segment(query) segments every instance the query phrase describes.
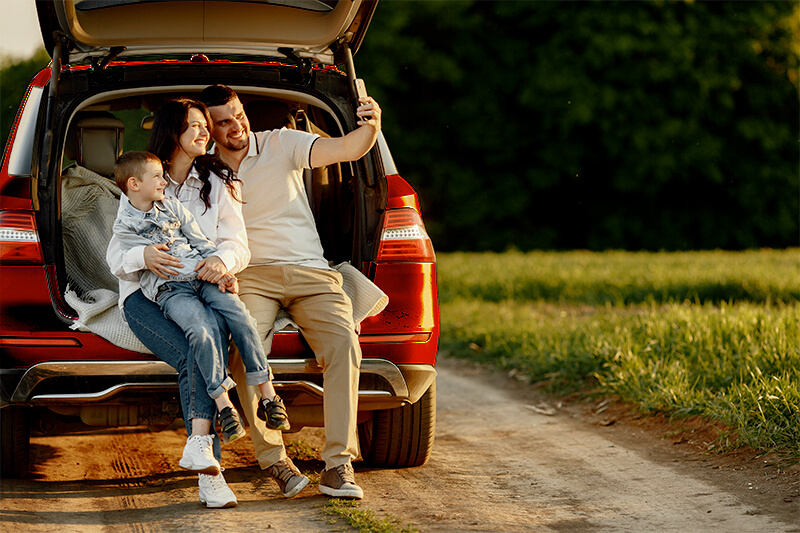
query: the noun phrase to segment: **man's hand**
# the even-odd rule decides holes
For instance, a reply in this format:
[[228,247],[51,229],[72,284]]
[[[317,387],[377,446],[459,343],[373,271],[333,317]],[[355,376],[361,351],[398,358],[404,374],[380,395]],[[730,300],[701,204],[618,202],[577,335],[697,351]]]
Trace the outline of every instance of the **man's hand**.
[[218,283],[219,290],[222,292],[230,292],[237,295],[239,291],[238,280],[235,276],[227,272],[224,276],[222,276]]
[[367,154],[377,140],[381,125],[381,109],[375,100],[370,97],[360,99],[361,105],[356,109],[356,114],[359,119],[356,123],[360,126],[343,137],[319,138],[312,146],[310,157],[310,164],[312,168],[317,168],[340,162],[355,161]]
[[174,269],[182,268],[182,264],[179,259],[167,253],[169,246],[164,243],[160,244],[156,244],[145,247],[143,253],[145,265],[148,269],[163,279],[168,279],[168,275],[177,275],[180,273]]
[[376,131],[380,131],[381,127],[381,110],[377,102],[372,97],[366,97],[359,100],[361,105],[356,109],[356,114],[360,119],[356,122],[360,126],[370,125],[374,127]]
[[228,271],[222,260],[217,256],[209,256],[198,263],[195,269],[198,275],[198,279],[212,283],[219,283],[223,276],[227,275]]

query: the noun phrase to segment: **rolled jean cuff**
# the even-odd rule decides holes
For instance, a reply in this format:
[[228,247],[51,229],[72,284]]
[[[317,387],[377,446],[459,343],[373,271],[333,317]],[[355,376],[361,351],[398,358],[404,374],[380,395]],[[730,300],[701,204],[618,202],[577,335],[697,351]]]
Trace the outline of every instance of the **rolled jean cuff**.
[[227,376],[221,385],[209,395],[212,399],[216,400],[220,396],[236,386],[236,384],[230,376]]
[[209,420],[213,422],[216,418],[216,413],[212,414],[196,412],[192,412],[192,417],[191,415],[190,420],[193,419],[202,419]]
[[271,381],[271,372],[269,368],[255,372],[249,372],[245,373],[246,382],[248,386],[257,386],[267,382]]

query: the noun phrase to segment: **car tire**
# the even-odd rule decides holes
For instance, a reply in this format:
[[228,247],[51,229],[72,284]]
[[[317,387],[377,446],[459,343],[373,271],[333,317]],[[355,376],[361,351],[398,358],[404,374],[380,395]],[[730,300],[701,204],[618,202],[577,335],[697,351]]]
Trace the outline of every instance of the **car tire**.
[[30,431],[25,409],[17,407],[8,407],[0,411],[0,440],[1,472],[3,478],[21,478],[28,472],[29,464]]
[[361,456],[365,463],[380,467],[399,468],[421,466],[427,461],[431,453],[434,439],[436,407],[436,389],[435,381],[416,403],[393,409],[373,411],[373,419],[358,425]]

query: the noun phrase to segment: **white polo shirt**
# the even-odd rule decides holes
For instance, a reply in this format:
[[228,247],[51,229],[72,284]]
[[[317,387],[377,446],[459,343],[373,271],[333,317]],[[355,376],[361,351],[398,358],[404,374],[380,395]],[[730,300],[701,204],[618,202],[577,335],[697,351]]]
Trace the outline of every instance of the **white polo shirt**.
[[310,151],[319,135],[283,128],[263,132],[251,133],[248,153],[241,162],[237,175],[242,182],[242,211],[247,229],[248,242],[251,254],[250,266],[274,265],[297,265],[316,268],[329,269],[309,204],[303,180],[303,170],[310,167]]

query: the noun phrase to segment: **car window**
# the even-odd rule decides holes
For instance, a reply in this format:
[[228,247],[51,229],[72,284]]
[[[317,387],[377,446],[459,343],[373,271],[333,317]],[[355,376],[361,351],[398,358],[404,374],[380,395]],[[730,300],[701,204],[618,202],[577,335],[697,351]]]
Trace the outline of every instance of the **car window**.
[[387,175],[399,174],[386,141],[383,135],[383,132],[379,132],[378,144],[384,167],[384,174]]
[[13,146],[10,154],[8,170],[9,175],[20,176],[31,176],[32,157],[34,136],[37,117],[44,89],[40,87],[32,87],[24,105],[23,111],[17,127]]

